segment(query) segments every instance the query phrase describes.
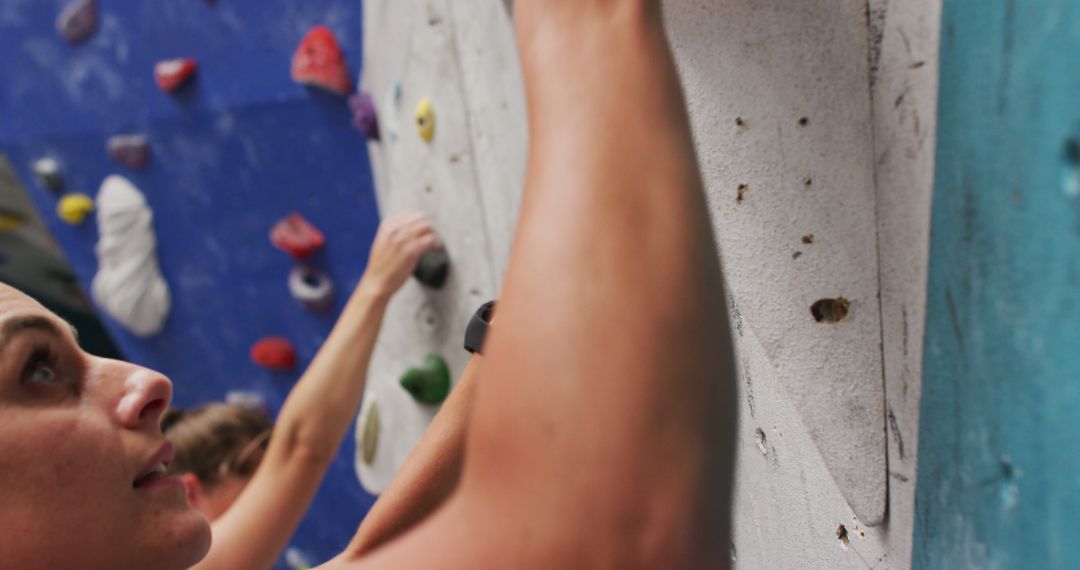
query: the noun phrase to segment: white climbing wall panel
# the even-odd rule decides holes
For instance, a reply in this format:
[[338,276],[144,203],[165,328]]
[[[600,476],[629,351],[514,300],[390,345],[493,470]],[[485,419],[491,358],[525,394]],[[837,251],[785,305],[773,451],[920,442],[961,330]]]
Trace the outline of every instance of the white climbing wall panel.
[[[665,0],[667,25],[683,80],[725,270],[738,353],[741,408],[732,554],[738,568],[904,568],[910,559],[917,423],[936,89],[939,0],[837,2],[830,0]],[[495,293],[505,262],[520,193],[526,138],[522,92],[508,10],[513,3],[496,0],[386,0],[365,2],[366,73],[362,84],[377,100],[384,140],[371,146],[383,213],[418,207],[432,214],[448,242],[454,265],[448,291],[432,294],[412,285],[394,302],[376,354],[369,394],[381,403],[383,449],[402,447],[358,468],[366,487],[380,489],[426,425],[431,412],[418,409],[396,385],[397,375],[435,347],[444,351],[456,373],[465,359],[458,346],[465,319],[479,301]],[[420,142],[411,123],[415,103],[423,95],[435,101],[438,133],[430,145]],[[816,300],[842,297],[851,302],[847,316],[838,323],[817,323],[809,309]],[[397,398],[402,407],[399,418],[388,418],[383,401]]]
[[[373,95],[379,117],[382,140],[369,145],[381,213],[385,216],[410,209],[427,212],[445,242],[452,262],[447,284],[437,292],[411,281],[392,301],[372,360],[362,416],[375,401],[379,409],[380,437],[373,463],[369,466],[358,456],[356,466],[362,483],[371,493],[383,490],[438,409],[417,404],[398,384],[399,375],[432,351],[445,357],[456,380],[469,356],[462,348],[464,327],[473,311],[482,303],[496,296],[498,281],[505,267],[523,180],[524,164],[524,103],[510,20],[502,5],[436,0],[372,0],[365,2],[365,71],[361,87]],[[414,124],[417,104],[428,97],[434,105],[435,135],[429,143],[421,139]]]

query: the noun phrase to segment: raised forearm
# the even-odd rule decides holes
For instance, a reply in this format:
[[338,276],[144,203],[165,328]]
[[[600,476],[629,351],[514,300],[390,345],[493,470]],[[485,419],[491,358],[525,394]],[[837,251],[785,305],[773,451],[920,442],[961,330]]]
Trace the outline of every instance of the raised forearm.
[[593,549],[618,551],[625,534],[637,534],[666,556],[697,560],[725,548],[733,420],[732,356],[720,270],[682,94],[656,2],[633,0],[520,0],[515,8],[530,117],[530,152],[523,208],[500,308],[500,325],[491,338],[487,372],[514,382],[482,384],[469,440],[470,460],[489,461],[466,471],[466,486],[506,499],[548,480],[560,480],[560,488],[529,504],[541,520],[574,511],[595,522]]
[[333,458],[356,412],[363,394],[368,366],[391,293],[370,285],[362,280],[350,298],[331,333],[287,399],[277,420],[271,445],[267,455],[269,461],[278,443],[280,451],[287,455],[302,453],[306,458],[320,462],[328,462]]

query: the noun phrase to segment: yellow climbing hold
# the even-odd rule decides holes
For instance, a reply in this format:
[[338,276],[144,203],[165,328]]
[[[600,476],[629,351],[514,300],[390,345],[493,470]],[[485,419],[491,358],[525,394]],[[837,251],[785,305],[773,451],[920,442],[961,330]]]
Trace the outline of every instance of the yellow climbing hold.
[[367,411],[366,416],[362,421],[363,428],[362,437],[362,455],[364,463],[368,465],[372,465],[374,461],[378,446],[380,426],[380,421],[378,407],[376,401],[372,401]]
[[416,119],[417,131],[422,139],[429,142],[433,139],[435,132],[435,119],[433,106],[430,99],[424,98],[419,103],[416,110]]
[[94,210],[94,201],[88,196],[81,193],[72,193],[64,196],[58,203],[57,210],[59,217],[69,224],[74,225],[80,224],[85,220],[86,216]]

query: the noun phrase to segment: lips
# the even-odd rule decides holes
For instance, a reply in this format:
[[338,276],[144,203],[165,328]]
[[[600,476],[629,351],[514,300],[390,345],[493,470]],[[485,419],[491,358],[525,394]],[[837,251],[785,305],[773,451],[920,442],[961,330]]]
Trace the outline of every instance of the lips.
[[145,486],[164,477],[168,467],[172,461],[174,453],[173,446],[170,441],[166,441],[147,463],[133,482],[133,487],[137,488]]

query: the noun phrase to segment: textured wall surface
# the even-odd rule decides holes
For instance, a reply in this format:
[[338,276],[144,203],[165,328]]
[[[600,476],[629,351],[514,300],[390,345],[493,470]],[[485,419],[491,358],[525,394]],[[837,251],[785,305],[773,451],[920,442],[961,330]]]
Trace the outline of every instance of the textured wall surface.
[[[445,243],[452,262],[448,283],[436,292],[412,282],[392,301],[373,361],[364,407],[378,402],[381,440],[371,466],[358,459],[356,463],[362,484],[372,493],[383,490],[438,409],[413,402],[397,383],[402,372],[432,351],[446,357],[456,378],[469,357],[462,347],[465,323],[479,305],[495,297],[508,254],[524,173],[524,101],[509,15],[501,2],[370,0],[365,3],[365,72],[361,86],[372,94],[379,112],[382,140],[369,146],[380,209],[385,216],[405,209],[428,212]],[[435,110],[435,137],[425,143],[416,132],[414,113],[419,100],[430,98]]]
[[[936,90],[937,3],[697,2],[667,1],[669,29],[684,80],[728,281],[741,370],[742,399],[733,555],[739,568],[904,568],[910,556],[923,309]],[[835,325],[816,324],[807,310],[816,299],[843,295],[852,302],[849,318]],[[747,184],[742,201],[737,201],[740,184]]]
[[[667,23],[685,87],[727,277],[740,359],[741,419],[733,555],[741,568],[904,568],[910,559],[923,312],[936,98],[938,1],[890,2],[668,0]],[[382,121],[392,124],[398,135],[370,147],[381,209],[445,208],[440,228],[452,243],[474,243],[483,235],[487,249],[452,250],[451,255],[472,267],[488,267],[485,293],[497,288],[519,192],[526,134],[510,24],[502,3],[443,0],[387,1],[366,3],[366,87],[375,95]],[[417,99],[435,93],[436,109],[466,110],[466,118],[448,117],[431,145],[419,143],[409,121]],[[425,298],[418,292],[393,310],[404,316],[400,332],[387,331],[380,342],[394,350],[409,350],[415,322],[407,312]],[[848,317],[838,324],[817,324],[809,308],[818,299],[842,297],[852,302]],[[469,307],[444,307],[455,322],[448,339],[433,337],[427,344],[456,346]],[[466,144],[469,139],[472,153],[453,162],[468,173],[450,170],[445,161]],[[394,445],[410,445],[424,428],[420,423]],[[469,129],[439,141],[444,128]],[[383,363],[390,380],[401,370]],[[392,95],[400,81],[401,101]]]
[[1080,507],[1080,415],[1080,385],[1077,380],[1080,363],[1080,141],[1080,3],[1064,0],[1029,3],[946,0],[942,22],[940,115],[926,335],[914,567],[921,568],[1076,568],[1080,546],[1075,524]]

